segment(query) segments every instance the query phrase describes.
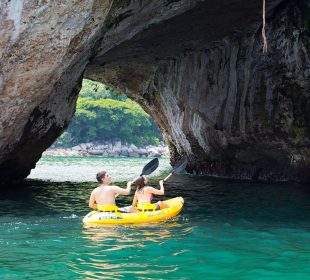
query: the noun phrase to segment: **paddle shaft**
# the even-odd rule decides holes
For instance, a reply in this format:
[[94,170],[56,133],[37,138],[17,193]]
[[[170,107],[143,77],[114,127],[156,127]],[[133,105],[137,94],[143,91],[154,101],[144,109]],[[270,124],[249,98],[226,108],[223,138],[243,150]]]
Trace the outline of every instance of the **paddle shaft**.
[[170,178],[173,174],[172,171],[170,174],[163,179],[163,181],[165,181]]
[[172,172],[162,180],[165,181],[171,177],[174,173],[177,173],[183,171],[186,166],[187,162],[186,157],[184,157],[180,159],[176,164]]

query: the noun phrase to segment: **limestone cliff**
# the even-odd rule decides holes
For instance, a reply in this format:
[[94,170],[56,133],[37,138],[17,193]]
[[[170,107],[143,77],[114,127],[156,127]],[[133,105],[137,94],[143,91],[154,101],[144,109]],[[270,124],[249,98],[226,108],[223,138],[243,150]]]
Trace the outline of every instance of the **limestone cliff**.
[[154,117],[171,148],[172,162],[185,153],[189,159],[188,171],[216,176],[242,179],[285,180],[310,181],[310,156],[309,139],[310,109],[309,16],[310,6],[308,1],[267,1],[267,24],[268,54],[262,54],[261,28],[262,1],[231,0],[185,1],[152,0],[129,1],[56,1],[52,4],[47,1],[5,1],[1,4],[0,39],[1,50],[0,97],[1,110],[0,123],[0,180],[11,180],[25,177],[43,152],[67,125],[73,113],[80,82],[85,69],[84,76],[108,84],[125,92]]
[[109,10],[111,1],[102,0],[46,1],[5,0],[0,2],[0,105],[1,109],[0,122],[0,182],[22,179],[27,176],[40,158],[43,151],[50,146],[66,127],[70,121],[75,109],[75,104],[80,87],[83,72],[97,40],[101,37],[104,21]]

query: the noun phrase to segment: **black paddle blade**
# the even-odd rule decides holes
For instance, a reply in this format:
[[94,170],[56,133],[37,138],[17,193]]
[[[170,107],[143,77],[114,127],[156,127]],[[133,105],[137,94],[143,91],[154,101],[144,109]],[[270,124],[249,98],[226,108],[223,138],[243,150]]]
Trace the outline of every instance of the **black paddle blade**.
[[156,170],[159,164],[159,162],[158,158],[155,158],[151,161],[144,167],[140,176],[152,174],[151,173]]
[[173,169],[173,173],[177,173],[183,171],[185,168],[187,164],[188,163],[187,158],[186,156],[183,156],[175,165]]

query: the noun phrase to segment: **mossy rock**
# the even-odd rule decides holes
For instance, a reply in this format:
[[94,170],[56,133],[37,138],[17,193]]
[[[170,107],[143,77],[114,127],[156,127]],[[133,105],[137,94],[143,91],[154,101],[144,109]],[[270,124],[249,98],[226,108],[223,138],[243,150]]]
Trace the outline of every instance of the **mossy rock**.
[[302,142],[304,141],[305,135],[305,128],[303,127],[291,126],[289,131],[290,133],[293,137],[297,143]]

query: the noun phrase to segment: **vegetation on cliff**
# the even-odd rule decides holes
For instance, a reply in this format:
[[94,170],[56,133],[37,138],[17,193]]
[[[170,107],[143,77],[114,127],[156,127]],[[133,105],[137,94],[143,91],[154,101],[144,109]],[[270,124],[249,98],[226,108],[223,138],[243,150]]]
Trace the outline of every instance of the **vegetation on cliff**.
[[84,80],[82,89],[77,103],[76,112],[69,127],[58,139],[53,146],[56,147],[69,147],[81,143],[99,141],[109,141],[118,139],[124,142],[132,143],[137,145],[158,144],[162,139],[161,133],[149,115],[136,103],[131,100],[121,93],[113,91],[104,85],[88,80]]

